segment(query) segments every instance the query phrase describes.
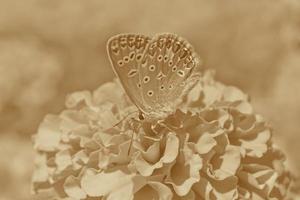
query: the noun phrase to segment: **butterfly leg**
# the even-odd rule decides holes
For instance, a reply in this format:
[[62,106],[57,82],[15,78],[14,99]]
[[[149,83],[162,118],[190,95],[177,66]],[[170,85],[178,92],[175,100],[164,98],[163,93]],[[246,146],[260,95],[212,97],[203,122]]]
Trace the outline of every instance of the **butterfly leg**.
[[142,126],[142,121],[134,118],[131,118],[129,122],[130,129],[133,130],[132,133],[130,144],[128,150],[128,155],[130,155],[130,152],[132,148],[133,141],[135,138],[136,133],[139,133],[140,129]]
[[163,122],[165,121],[161,120],[158,120],[157,122],[157,126],[158,125],[162,127],[171,132],[176,132],[176,127],[171,126]]

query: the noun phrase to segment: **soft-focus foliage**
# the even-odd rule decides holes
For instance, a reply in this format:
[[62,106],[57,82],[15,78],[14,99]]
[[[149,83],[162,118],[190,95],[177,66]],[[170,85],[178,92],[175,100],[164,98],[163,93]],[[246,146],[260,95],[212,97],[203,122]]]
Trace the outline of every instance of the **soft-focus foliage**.
[[[26,128],[27,124],[32,124],[41,113],[43,106],[57,95],[57,90],[58,82],[62,77],[62,70],[60,61],[58,56],[42,48],[42,45],[32,38],[19,38],[6,36],[8,37],[0,38],[0,116],[1,114],[0,121],[3,126],[0,127],[0,130],[6,128],[13,131],[19,128]],[[13,126],[14,127],[9,129],[7,125]],[[14,122],[18,120],[18,123]]]
[[[0,145],[1,149],[0,154],[0,179],[1,183],[0,192],[0,200],[13,200],[20,199],[21,196],[25,200],[29,195],[30,186],[28,183],[31,178],[33,170],[34,165],[33,164],[34,158],[34,154],[32,150],[32,142],[21,139],[14,133],[9,134],[0,136]],[[17,190],[17,192],[15,191],[12,190]]]
[[[286,0],[274,1],[267,0],[255,1],[231,1],[223,2],[218,0],[206,1],[191,0],[188,5],[178,0],[172,1],[171,6],[169,1],[142,1],[135,0],[128,2],[91,0],[87,1],[70,0],[57,1],[41,0],[43,1],[29,0],[21,4],[16,1],[3,1],[0,8],[0,32],[3,39],[7,41],[7,35],[12,35],[17,44],[13,44],[14,49],[6,48],[7,45],[0,46],[2,52],[5,51],[18,62],[24,63],[24,70],[28,69],[26,61],[30,60],[40,66],[57,64],[53,66],[50,73],[45,69],[41,72],[42,67],[35,71],[28,70],[28,77],[35,79],[35,73],[40,72],[44,76],[39,76],[39,80],[49,84],[34,93],[35,99],[31,103],[37,102],[38,107],[32,107],[36,110],[48,101],[41,101],[40,92],[49,90],[59,94],[59,99],[47,94],[44,98],[48,97],[55,103],[62,103],[63,92],[74,90],[96,87],[101,82],[107,81],[114,76],[109,67],[100,67],[107,66],[108,62],[106,58],[105,45],[107,39],[114,34],[122,32],[139,32],[149,34],[160,32],[174,32],[188,39],[194,46],[205,62],[206,66],[216,69],[218,78],[227,83],[237,85],[258,96],[269,92],[273,85],[280,70],[282,61],[289,52],[291,44],[296,47],[294,38],[298,37],[295,28],[297,9],[296,4]],[[36,55],[36,59],[32,61],[31,57],[16,57],[14,51],[26,51],[30,56],[35,55],[36,40],[42,44],[36,51],[48,53],[48,48],[53,46],[56,53],[62,54],[62,61],[48,54],[50,58],[40,59],[41,55]],[[34,131],[34,127],[38,124],[38,119],[29,123],[21,123],[26,130]],[[26,84],[14,89],[16,93],[28,90],[32,91],[30,86]],[[25,101],[21,101],[14,109],[18,112],[28,106]],[[17,97],[9,95],[0,107],[8,107],[6,101],[16,101]],[[33,116],[29,108],[19,121],[26,120],[28,116]],[[63,84],[58,88],[52,87],[61,80],[57,76],[63,75]],[[9,67],[11,71],[19,71],[12,60]],[[11,123],[15,120],[13,116],[5,120]],[[10,84],[5,83],[5,90],[9,90]],[[43,107],[44,114],[50,107]],[[11,114],[10,108],[3,115]],[[54,72],[57,68],[64,68],[58,71]],[[8,63],[1,63],[4,67]]]
[[61,199],[73,198],[86,199],[94,197],[104,197],[100,199],[137,199],[156,199],[160,200],[183,199],[199,200],[204,199],[210,200],[217,199],[284,199],[287,194],[291,179],[290,173],[286,170],[285,157],[272,143],[272,131],[261,116],[254,114],[247,96],[235,87],[226,86],[213,80],[210,72],[206,74],[199,83],[185,98],[179,110],[162,120],[150,122],[143,122],[130,118],[127,114],[137,109],[131,105],[118,84],[110,82],[105,84],[91,94],[87,91],[73,93],[67,99],[66,104],[67,108],[58,115],[48,115],[41,124],[35,139],[34,147],[37,152],[36,159],[36,167],[33,177],[33,186],[38,198],[51,195]]

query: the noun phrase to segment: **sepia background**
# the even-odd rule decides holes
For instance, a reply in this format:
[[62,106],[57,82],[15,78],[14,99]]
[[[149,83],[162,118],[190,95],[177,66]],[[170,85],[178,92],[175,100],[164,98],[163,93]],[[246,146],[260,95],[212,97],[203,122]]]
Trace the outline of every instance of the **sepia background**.
[[0,0],[0,186],[0,200],[31,200],[29,193],[34,154],[32,147],[32,136],[37,130],[39,124],[47,113],[58,113],[63,109],[65,96],[74,91],[95,89],[104,82],[112,80],[114,76],[106,54],[105,44],[109,37],[122,32],[136,32],[151,35],[161,32],[174,32],[188,39],[193,45],[204,61],[206,68],[216,69],[216,78],[226,84],[237,86],[250,95],[256,112],[263,115],[273,127],[275,143],[283,149],[294,172],[300,173],[300,159],[299,155],[300,135],[299,128],[300,114],[300,3],[296,0],[230,0],[226,1],[216,0],[197,0],[183,1],[179,0],[151,1],[130,0],[126,1],[104,0],[29,0],[25,1],[9,0]]

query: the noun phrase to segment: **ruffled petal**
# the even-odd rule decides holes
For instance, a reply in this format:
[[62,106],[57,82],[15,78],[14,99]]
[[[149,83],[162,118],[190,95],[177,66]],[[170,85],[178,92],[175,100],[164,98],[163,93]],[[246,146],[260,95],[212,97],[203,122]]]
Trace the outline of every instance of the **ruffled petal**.
[[56,116],[51,115],[47,115],[44,120],[40,125],[38,131],[38,132],[35,138],[35,144],[34,148],[41,151],[51,152],[55,151],[60,147],[58,147],[61,140],[61,133],[59,127],[59,126],[61,119]]
[[92,100],[92,96],[90,92],[88,91],[82,91],[78,92],[75,92],[67,96],[65,104],[67,108],[74,108],[80,104],[81,103],[82,103],[88,106],[92,106],[93,105]]
[[148,181],[146,185],[138,191],[135,193],[134,200],[144,199],[145,200],[150,200],[154,199],[161,200],[172,200],[173,198],[173,193],[171,189],[165,185],[159,182],[153,181]]
[[252,190],[256,193],[264,198],[268,197],[275,184],[277,177],[278,179],[278,174],[272,169],[266,166],[264,166],[256,164],[247,164],[249,165],[244,165],[243,170],[241,170],[238,174],[239,177],[242,182],[249,188],[253,188]]
[[125,173],[120,170],[115,170],[117,171],[106,173],[107,172],[102,172],[95,174],[88,174],[84,176],[83,177],[81,181],[81,186],[84,191],[90,196],[95,197],[107,196],[107,198],[112,200],[115,199],[115,200],[120,199],[128,200],[133,198],[135,185],[134,185],[137,180],[135,180],[141,178],[133,174],[129,174]]
[[217,143],[213,137],[212,135],[205,133],[207,134],[204,134],[200,137],[195,145],[195,147],[196,151],[200,154],[205,154],[212,150],[212,149],[216,144],[217,146]]
[[214,169],[214,177],[219,180],[225,179],[236,174],[238,169],[239,169],[241,161],[241,156],[240,149],[241,148],[230,145],[227,145],[224,154],[215,158],[212,160],[211,161],[212,164]]
[[[146,153],[142,154],[143,153],[138,153],[134,160],[134,164],[138,172],[144,176],[150,176],[153,172],[156,169],[160,168],[165,164],[167,164],[173,162],[176,158],[178,154],[179,144],[179,140],[174,133],[169,133],[166,137],[166,144],[164,153],[158,161],[154,163],[149,162],[149,158],[148,160],[144,159]],[[147,149],[151,150],[155,149],[160,148],[160,144],[156,142]],[[153,151],[157,152],[156,150]],[[146,154],[149,154],[149,150],[148,153]],[[148,155],[146,158],[149,157]]]
[[184,196],[190,191],[193,184],[199,181],[200,180],[200,176],[199,172],[203,165],[202,160],[199,155],[193,153],[191,149],[190,149],[186,146],[181,152],[178,158],[179,159],[174,165],[171,169],[170,173],[166,178],[165,182],[172,185],[175,192],[180,196]]
[[84,199],[88,196],[87,195],[83,189],[81,188],[80,183],[80,179],[77,178],[73,176],[69,176],[65,181],[64,185],[64,189],[67,195],[72,198],[77,199]]
[[92,93],[87,91],[77,92],[68,97],[66,103],[67,108],[58,115],[48,115],[41,124],[34,139],[34,147],[37,152],[35,170],[33,176],[33,191],[38,194],[34,199],[59,199],[63,200],[96,198],[100,200],[117,200],[121,199],[134,200],[151,200],[155,199],[162,200],[180,199],[184,200],[255,199],[283,199],[288,195],[292,176],[286,168],[285,157],[281,152],[274,147],[270,128],[261,116],[253,113],[252,107],[248,100],[248,96],[235,87],[227,86],[215,81],[212,77],[211,72],[206,72],[202,78],[188,94],[182,99],[182,103],[175,112],[163,119],[150,121],[131,119],[137,117],[137,109],[130,101],[118,83],[112,82],[104,85]]

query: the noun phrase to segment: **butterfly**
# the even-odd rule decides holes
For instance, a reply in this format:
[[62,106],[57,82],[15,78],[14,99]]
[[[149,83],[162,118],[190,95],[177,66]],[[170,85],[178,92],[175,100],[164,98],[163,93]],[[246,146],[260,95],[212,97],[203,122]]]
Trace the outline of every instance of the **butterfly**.
[[140,111],[140,119],[150,120],[148,121],[162,119],[176,111],[178,105],[182,102],[182,98],[198,81],[202,74],[201,61],[199,57],[195,52],[192,46],[184,39],[174,34],[168,33],[156,34],[153,38],[140,34],[121,34],[111,37],[107,43],[107,52],[113,69],[116,75],[119,79],[127,95]]

